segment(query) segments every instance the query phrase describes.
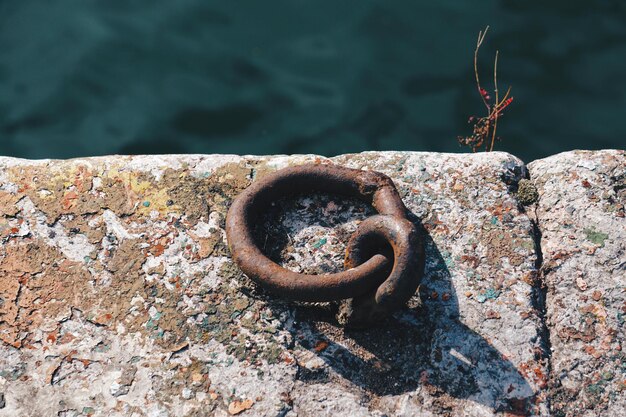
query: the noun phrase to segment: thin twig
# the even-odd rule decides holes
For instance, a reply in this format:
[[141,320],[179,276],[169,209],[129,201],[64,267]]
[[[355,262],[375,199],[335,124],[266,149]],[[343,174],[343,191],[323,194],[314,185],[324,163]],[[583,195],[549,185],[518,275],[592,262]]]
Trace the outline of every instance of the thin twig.
[[511,87],[508,87],[507,91],[505,95],[501,101],[497,104],[497,108],[498,107],[502,106],[507,99],[510,93],[511,89]]
[[489,27],[488,25],[484,31],[479,31],[477,42],[474,55],[474,68],[476,81],[478,90],[481,97],[487,109],[490,110],[490,107],[483,94],[483,90],[480,84],[478,69],[478,53],[481,46],[488,31]]
[[499,51],[497,49],[496,51],[494,65],[494,80],[495,106],[494,124],[493,126],[491,142],[489,151],[493,151],[494,144],[496,136],[497,125],[498,119],[498,109],[499,99],[498,95],[497,74],[497,68]]

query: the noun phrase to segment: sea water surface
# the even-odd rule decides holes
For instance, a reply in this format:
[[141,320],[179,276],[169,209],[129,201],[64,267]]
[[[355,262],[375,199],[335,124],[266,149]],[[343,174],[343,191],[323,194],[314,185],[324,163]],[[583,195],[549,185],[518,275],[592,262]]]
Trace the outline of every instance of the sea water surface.
[[499,121],[497,150],[509,151],[527,161],[570,149],[625,148],[626,139],[626,1],[553,0],[425,1],[324,0],[224,1],[193,0],[21,1],[0,0],[0,154],[32,158],[61,158],[90,155],[152,153],[233,153],[246,154],[313,153],[328,155],[369,150],[468,151],[457,144],[457,136],[471,133],[468,117],[485,113],[475,87],[472,60],[478,30],[491,26],[480,56],[481,75],[490,90],[495,49],[500,50],[499,77],[500,91],[511,85],[515,100]]

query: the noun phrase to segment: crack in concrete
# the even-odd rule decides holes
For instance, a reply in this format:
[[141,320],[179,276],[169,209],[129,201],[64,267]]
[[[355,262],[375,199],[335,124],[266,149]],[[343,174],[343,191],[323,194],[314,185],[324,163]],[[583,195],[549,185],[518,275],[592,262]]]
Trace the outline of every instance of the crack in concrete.
[[546,366],[549,373],[551,370],[551,352],[550,329],[547,322],[547,285],[544,278],[543,263],[543,256],[541,244],[542,237],[542,233],[540,229],[539,222],[535,208],[534,219],[531,219],[533,239],[534,240],[536,257],[535,262],[536,275],[533,286],[533,296],[532,298],[533,306],[541,322],[541,326],[540,333],[542,345],[544,352],[544,357],[547,361]]
[[[547,375],[546,376],[547,386],[539,388],[542,392],[548,390],[552,374],[552,352],[550,328],[548,324],[547,315],[547,297],[548,289],[545,280],[545,273],[544,260],[542,246],[542,234],[540,226],[540,220],[537,211],[541,195],[535,187],[530,176],[530,172],[526,164],[521,164],[519,174],[513,171],[509,177],[504,179],[509,181],[509,187],[519,204],[519,209],[528,219],[531,225],[530,233],[534,244],[534,251],[536,256],[534,264],[534,275],[532,283],[531,300],[532,307],[540,323],[538,336],[541,352],[538,358],[544,362]],[[523,179],[531,183],[532,188],[536,190],[533,194],[532,199],[524,200],[523,196],[519,196],[520,188],[520,183]],[[549,396],[546,396],[546,404],[549,410],[550,404]]]
[[[534,264],[535,270],[535,275],[533,281],[531,299],[532,306],[540,322],[539,333],[539,337],[540,345],[542,350],[540,358],[545,362],[548,386],[540,388],[543,390],[549,390],[549,386],[552,373],[552,351],[550,330],[547,319],[547,297],[548,289],[545,281],[544,268],[543,262],[544,262],[542,246],[542,234],[540,226],[540,220],[537,211],[541,194],[539,193],[536,200],[532,205],[532,213],[528,212],[522,207],[522,209],[526,214],[532,226],[531,234],[534,244],[534,249],[536,256]],[[529,171],[526,165],[524,165],[526,179],[531,180]],[[549,396],[546,396],[547,407],[550,409],[550,403]]]

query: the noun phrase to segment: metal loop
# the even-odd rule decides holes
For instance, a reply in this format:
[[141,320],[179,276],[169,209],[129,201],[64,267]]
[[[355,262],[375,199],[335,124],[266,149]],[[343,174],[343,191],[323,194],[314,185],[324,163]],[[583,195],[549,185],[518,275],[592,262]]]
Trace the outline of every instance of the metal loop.
[[[228,212],[226,222],[226,233],[233,259],[247,276],[276,294],[295,300],[319,302],[353,298],[372,299],[364,308],[368,317],[374,314],[385,314],[404,305],[417,289],[423,270],[423,249],[414,225],[406,218],[406,209],[391,179],[382,173],[345,168],[334,165],[310,164],[282,169],[255,182],[235,198]],[[296,273],[280,266],[263,254],[256,244],[253,234],[253,226],[259,219],[259,215],[273,201],[282,197],[314,192],[333,193],[360,199],[374,207],[380,213],[363,221],[349,241],[346,253],[345,271],[333,274],[311,275]]]

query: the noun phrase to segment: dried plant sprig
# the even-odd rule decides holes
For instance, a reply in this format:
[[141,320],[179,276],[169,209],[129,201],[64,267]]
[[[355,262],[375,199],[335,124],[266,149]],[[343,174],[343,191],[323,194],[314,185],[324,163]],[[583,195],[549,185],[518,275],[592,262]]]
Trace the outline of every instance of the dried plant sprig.
[[[510,97],[510,86],[501,101],[499,95],[497,79],[497,70],[499,51],[496,51],[493,76],[494,88],[494,100],[492,104],[491,99],[491,95],[481,86],[478,65],[478,58],[479,52],[489,28],[488,25],[484,31],[479,31],[476,47],[474,53],[474,68],[477,90],[487,110],[487,116],[479,117],[470,116],[468,123],[474,123],[472,136],[466,137],[459,137],[458,140],[462,145],[470,146],[475,153],[480,148],[485,144],[485,151],[493,151],[494,145],[497,138],[496,134],[497,130],[498,120],[503,114],[503,110],[509,106],[513,101],[513,97]],[[487,139],[491,139],[488,144]]]

